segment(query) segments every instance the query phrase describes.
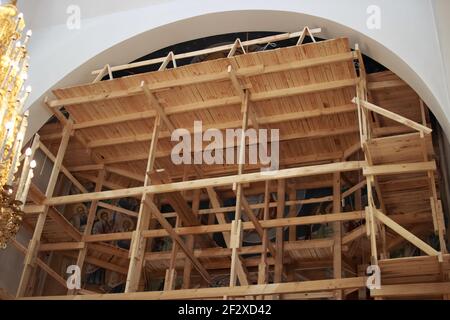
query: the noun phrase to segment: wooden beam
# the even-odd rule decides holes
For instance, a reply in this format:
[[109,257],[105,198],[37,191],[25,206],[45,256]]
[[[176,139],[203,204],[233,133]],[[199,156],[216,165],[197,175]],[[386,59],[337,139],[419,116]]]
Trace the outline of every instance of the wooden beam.
[[[43,212],[39,214],[38,220],[37,220],[34,232],[28,246],[27,253],[24,260],[24,267],[16,295],[16,297],[20,297],[25,296],[28,288],[30,277],[36,261],[40,241],[42,234],[49,209],[49,205],[46,205]],[[61,164],[64,158],[67,147],[72,131],[72,121],[68,121],[63,131],[63,137],[60,144],[57,156],[53,165],[52,171],[47,186],[45,196],[47,199],[52,197],[60,171]]]
[[[141,277],[146,245],[146,239],[142,237],[142,232],[148,229],[152,215],[151,211],[145,203],[150,202],[153,204],[153,195],[144,193],[142,194],[136,230],[133,234],[130,249],[130,261],[126,283],[125,292],[133,292],[137,291]],[[157,116],[154,123],[151,144],[150,144],[145,176],[144,183],[144,188],[151,184],[150,174],[154,169],[155,159],[155,155],[161,127],[161,116]]]
[[138,217],[138,212],[136,212],[129,210],[103,202],[98,202],[97,206],[104,208],[117,212],[130,216],[136,218]]
[[375,217],[391,229],[403,237],[411,243],[417,247],[425,253],[431,256],[438,256],[440,253],[419,238],[414,235],[397,223],[385,215],[379,210],[375,209],[374,212]]
[[[249,40],[242,42],[242,46],[250,46],[254,45],[274,42],[286,40],[293,38],[301,37],[304,32],[302,29],[302,31],[290,33],[286,33]],[[231,50],[234,44],[234,43],[211,48],[203,49],[181,54],[174,55],[174,59],[181,59],[190,58],[202,55]],[[113,71],[117,71],[156,64],[164,62],[167,57],[162,57],[149,60],[137,62],[125,65],[119,66],[115,66],[110,69]],[[312,34],[321,33],[321,28],[309,29]],[[92,72],[92,74],[97,74],[102,71],[100,69]]]
[[[292,87],[283,89],[279,89],[253,94],[253,95],[250,101],[255,102],[289,96],[300,95],[342,88],[355,86],[359,81],[359,79],[354,79],[337,80],[311,84],[297,87]],[[85,103],[95,102],[144,94],[143,88],[139,87],[134,87],[126,90],[121,90],[95,95],[57,100],[50,102],[50,106],[53,108],[57,108],[66,105],[73,106]],[[172,82],[163,82],[144,86],[151,92],[163,89],[177,86],[197,84],[200,83],[220,80],[224,80],[228,78],[228,73],[226,72],[215,74],[210,74],[178,80],[172,80]],[[227,99],[233,99],[234,97],[224,98]]]
[[[342,279],[342,222],[335,222],[332,224],[333,228],[333,237],[334,241],[333,252],[333,275],[334,279]],[[337,213],[342,211],[341,200],[341,176],[339,172],[333,174],[333,212]],[[343,297],[343,292],[339,289],[336,293],[336,298],[340,301]]]
[[[42,260],[38,258],[36,260],[36,264],[62,286],[65,288],[67,287],[67,281],[63,278],[55,271]],[[27,251],[27,249],[15,239],[12,239],[12,243],[16,248],[18,251],[25,255],[26,255]],[[96,294],[95,292],[82,289],[80,292],[82,294]]]
[[397,122],[416,130],[425,134],[430,134],[432,131],[432,129],[399,115],[395,113],[380,107],[361,99],[355,97],[352,101],[355,105],[359,101],[360,105],[367,109],[377,113]]
[[[238,264],[241,264],[239,255],[238,254],[238,250],[242,244],[242,224],[241,215],[243,196],[243,189],[241,183],[233,183],[233,190],[235,190],[236,198],[236,208],[234,220],[231,225],[230,240],[230,247],[232,248],[230,272],[230,287],[236,286]],[[248,124],[248,118],[249,100],[250,96],[248,91],[243,91],[240,87],[240,85],[235,77],[231,66],[229,66],[228,70],[230,77],[235,87],[235,90],[239,91],[242,100],[241,102],[242,124],[241,128],[242,132],[238,157],[238,177],[242,176],[244,163],[246,145],[244,132],[247,130]],[[233,82],[233,78],[237,82]]]
[[[261,124],[269,124],[294,120],[299,120],[343,113],[355,112],[356,108],[354,104],[347,104],[339,106],[335,106],[328,108],[318,108],[310,110],[285,113],[271,116],[264,116],[259,118],[258,122]],[[240,96],[234,96],[230,98],[223,98],[207,100],[199,103],[177,106],[168,106],[164,109],[167,115],[180,114],[180,113],[196,111],[227,106],[231,106],[239,104]],[[156,110],[149,110],[147,111],[139,112],[105,118],[78,123],[73,126],[76,130],[94,127],[103,126],[137,120],[141,120],[154,118],[156,115]],[[219,124],[219,128],[225,128],[238,127],[240,123],[239,121],[232,121]],[[167,132],[163,131],[160,137],[171,137]],[[206,130],[209,128],[203,128]]]
[[[82,237],[81,234],[78,229],[77,229],[59,212],[53,207],[51,207],[47,209],[49,218],[58,225],[59,228],[63,230],[71,237],[76,241],[80,241]],[[44,209],[42,212],[46,211]]]
[[[299,217],[267,220],[268,221],[260,220],[261,225],[264,229],[269,228],[284,227],[294,225],[306,225],[328,223],[339,221],[348,221],[365,219],[364,211],[355,211],[351,212]],[[210,225],[205,225],[190,227],[184,227],[176,228],[175,231],[180,236],[200,234],[231,232],[231,223],[226,224]],[[98,242],[131,239],[132,233],[130,232],[124,232],[122,233],[92,235],[85,238],[84,241],[89,242]],[[166,237],[170,235],[166,230],[160,229],[143,231],[144,238],[162,237]],[[254,230],[254,224],[251,222],[243,222],[243,230]]]
[[297,177],[327,174],[337,171],[343,172],[361,170],[364,166],[366,162],[356,161],[344,162],[286,169],[274,171],[270,174],[258,172],[239,175],[221,177],[220,179],[214,178],[209,178],[191,181],[179,182],[162,185],[152,185],[144,187],[140,187],[101,192],[88,194],[72,195],[60,197],[55,197],[45,200],[44,204],[53,206],[63,204],[84,202],[88,201],[109,199],[136,196],[145,193],[151,193],[156,194],[204,188],[211,186],[217,187],[231,185],[235,183],[247,183],[293,178]]
[[[86,224],[83,237],[89,236],[92,232],[97,211],[98,205],[98,201],[92,201],[90,205]],[[76,264],[82,272],[84,264],[87,254],[88,250],[88,246],[86,244],[79,252],[77,257]],[[95,192],[99,192],[102,190],[103,184],[105,177],[105,170],[100,170],[98,173],[95,186]],[[72,290],[68,290],[68,294],[72,294],[76,292]]]
[[[61,171],[82,193],[86,193],[88,192],[86,188],[69,172],[65,166],[61,164]],[[55,162],[56,158],[46,146],[41,142],[39,145],[39,149],[52,161]]]
[[140,292],[132,293],[110,294],[89,295],[79,296],[68,296],[35,297],[34,300],[53,300],[57,299],[66,300],[102,300],[106,299],[111,300],[160,300],[187,299],[205,299],[220,298],[224,296],[234,297],[281,294],[326,291],[340,289],[347,289],[365,287],[366,283],[366,277],[357,277],[355,278],[350,278],[334,280],[325,280],[307,281],[276,284],[241,286],[231,288],[227,287],[193,289],[155,292]]
[[[281,134],[278,139],[278,142],[307,139],[317,139],[326,137],[352,134],[357,132],[358,128],[355,126],[345,126],[347,127],[342,127],[312,130],[305,132],[298,132],[285,134]],[[93,148],[111,146],[129,143],[144,142],[150,141],[148,134],[142,134],[140,135],[136,135],[120,137],[121,138],[94,140],[89,143],[89,148]],[[132,161],[135,160],[145,160],[145,155],[142,154],[128,156],[111,158],[105,159],[104,163],[109,164]],[[159,158],[170,157],[171,151],[164,150],[157,153],[155,157]],[[225,124],[214,125],[215,129],[221,129],[218,127],[223,127],[226,129]],[[244,145],[253,145],[257,143],[252,141],[246,141]],[[234,147],[240,147],[240,141],[238,141]],[[212,125],[201,128],[204,130]],[[170,137],[168,130],[166,136],[166,137]],[[193,132],[193,129],[187,129],[188,131]],[[222,149],[227,148],[224,145]],[[269,142],[274,142],[274,140]]]
[[[239,279],[240,285],[248,285],[249,283],[247,276],[247,272],[243,263],[240,258],[236,263],[236,270],[237,278]],[[221,205],[219,197],[217,193],[212,186],[206,188],[210,200],[211,206],[215,210],[220,209]],[[226,225],[227,221],[225,215],[220,212],[215,212],[215,216],[219,224]],[[222,233],[227,248],[231,248],[230,237],[230,233],[226,232]]]
[[[275,241],[276,250],[275,257],[274,283],[279,283],[283,282],[283,259],[284,237],[284,228],[280,227],[276,228]],[[277,202],[278,202],[276,215],[277,219],[282,219],[284,216],[285,207],[286,181],[285,179],[279,179],[277,187]]]
[[436,165],[435,161],[430,161],[426,162],[409,163],[399,164],[390,164],[382,165],[368,166],[364,167],[363,172],[364,176],[375,176],[397,174],[422,172],[432,171],[436,171]]
[[384,285],[379,289],[372,289],[370,293],[372,297],[381,297],[385,298],[392,297],[396,298],[409,297],[413,297],[440,296],[450,294],[450,282],[440,282],[436,283],[430,283],[410,284],[388,285]]
[[148,200],[144,204],[149,207],[152,213],[156,218],[163,228],[167,231],[168,235],[172,238],[172,240],[178,244],[180,248],[186,255],[191,261],[193,265],[204,279],[209,283],[212,281],[209,274],[197,258],[193,254],[186,245],[179,235],[166,219],[163,216],[159,210],[156,206],[152,201]]
[[144,81],[143,83],[142,81],[141,86],[148,100],[149,105],[151,105],[156,111],[156,112],[169,130],[171,132],[175,131],[175,127],[170,120],[165,112],[163,107],[162,107],[154,93],[149,90]]
[[61,243],[49,243],[41,244],[39,248],[39,251],[45,252],[46,251],[56,251],[79,250],[84,248],[86,243],[82,242],[63,242]]

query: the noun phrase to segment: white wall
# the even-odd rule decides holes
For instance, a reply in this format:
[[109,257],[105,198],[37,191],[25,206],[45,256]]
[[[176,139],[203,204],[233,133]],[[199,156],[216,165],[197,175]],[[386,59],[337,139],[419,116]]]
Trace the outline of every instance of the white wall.
[[[450,13],[439,9],[448,5],[445,0],[339,0],[307,0],[299,1],[277,0],[230,0],[226,1],[204,0],[95,0],[21,0],[20,4],[35,34],[30,48],[31,60],[30,78],[35,90],[29,102],[32,110],[29,135],[39,129],[50,115],[41,105],[43,96],[52,88],[81,83],[91,80],[90,71],[101,67],[107,63],[114,64],[125,63],[153,51],[179,42],[216,34],[239,31],[296,31],[305,25],[324,28],[324,37],[350,36],[352,43],[359,42],[363,52],[387,66],[411,85],[421,96],[437,116],[446,133],[450,136],[450,112],[448,87],[440,43],[445,35],[446,26],[435,22],[435,10],[441,14],[440,21],[448,22]],[[80,30],[69,30],[65,23],[67,18],[66,9],[71,4],[80,5],[82,21]],[[366,25],[368,6],[374,4],[381,8],[382,26],[380,30],[369,30]]]
[[[24,255],[17,250],[11,243],[6,249],[0,249],[0,288],[4,289],[8,294],[15,296],[20,280],[21,275],[23,267]],[[17,235],[16,240],[27,248],[31,236],[29,231],[25,230],[25,228],[21,228],[21,229]]]

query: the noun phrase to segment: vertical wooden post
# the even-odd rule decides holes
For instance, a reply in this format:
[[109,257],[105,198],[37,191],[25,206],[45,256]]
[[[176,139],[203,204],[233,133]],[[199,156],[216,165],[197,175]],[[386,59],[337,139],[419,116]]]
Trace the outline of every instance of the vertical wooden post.
[[[357,273],[358,277],[365,277],[366,275],[367,265],[363,264],[357,266]],[[366,300],[367,298],[367,289],[366,287],[362,287],[358,289],[358,300]]]
[[[176,262],[178,250],[178,244],[174,241],[172,239],[172,245],[171,256],[169,264],[169,268],[166,271],[164,286],[164,291],[173,290],[175,289],[177,273],[176,272]],[[181,223],[179,218],[177,215],[175,226],[176,228],[180,227]]]
[[[147,205],[149,199],[153,200],[153,195],[149,195],[145,193],[142,196],[136,229],[133,233],[130,249],[130,262],[127,276],[125,292],[134,292],[138,289],[141,276],[146,244],[146,239],[142,236],[142,232],[148,228],[151,218],[151,213]],[[150,174],[154,167],[157,144],[161,125],[161,118],[158,114],[155,119],[148,159],[144,183],[144,187],[150,185]]]
[[[267,284],[268,278],[267,252],[269,239],[268,238],[268,230],[265,228],[263,232],[262,245],[261,260],[258,267],[258,284]],[[270,202],[269,181],[265,182],[264,205],[264,220],[268,220],[270,212],[269,213],[270,208],[269,206]],[[259,298],[264,299],[264,295]]]
[[[26,293],[32,271],[35,265],[36,259],[38,254],[40,241],[48,212],[50,206],[45,206],[43,212],[39,214],[35,229],[32,238],[29,243],[28,249],[24,261],[24,267],[16,296],[19,297],[23,297]],[[45,194],[45,198],[51,198],[53,194],[60,171],[61,165],[64,158],[65,154],[72,131],[73,126],[73,122],[69,120],[64,128],[62,135],[62,138],[49,180]]]
[[[289,229],[289,241],[296,241],[297,239],[297,226],[290,226]],[[297,192],[295,186],[296,185],[293,185],[289,192],[289,201],[295,201],[297,197]],[[289,217],[295,217],[297,213],[297,206],[295,205],[291,205],[289,208]]]
[[[333,252],[333,273],[334,279],[342,279],[342,222],[333,222],[333,237],[334,241]],[[341,202],[341,177],[340,172],[335,172],[333,175],[333,213],[339,213],[342,211]],[[336,290],[336,297],[339,301],[343,298],[343,294],[342,290]]]
[[[284,231],[283,227],[276,228],[276,243],[275,245],[276,249],[274,277],[274,282],[278,283],[282,282],[283,270],[283,252],[284,238],[283,240]],[[278,180],[277,195],[277,219],[280,219],[284,217],[285,203],[286,180],[282,179]]]
[[[91,235],[96,215],[98,205],[98,201],[93,200],[90,205],[86,224],[83,238],[89,235]],[[84,241],[84,246],[79,252],[76,264],[80,269],[82,275],[84,273],[82,272],[88,248],[87,244]],[[106,171],[103,169],[99,170],[96,181],[95,192],[100,192],[102,189],[105,177]],[[68,294],[74,294],[77,292],[74,290],[68,290]]]
[[367,176],[367,181],[368,205],[366,208],[366,223],[367,233],[370,237],[371,251],[371,265],[378,265],[378,257],[376,239],[376,223],[373,211],[374,210],[373,197],[372,188],[372,184],[373,176]]
[[[186,257],[183,273],[183,281],[182,288],[185,289],[189,289],[190,287],[191,276],[192,268],[192,263],[190,259]],[[193,213],[198,216],[198,212],[200,204],[200,190],[196,189],[193,194],[192,209]],[[188,235],[186,240],[186,244],[189,249],[189,250],[193,251],[194,249],[194,236],[192,235]]]
[[[235,189],[236,197],[236,205],[235,218],[232,223],[232,227],[230,235],[230,247],[232,250],[230,276],[230,287],[236,286],[238,262],[239,258],[238,251],[241,245],[242,229],[241,213],[242,209],[242,186],[239,182],[237,185],[233,185],[233,189]],[[249,92],[245,90],[245,94],[242,103],[242,113],[243,117],[242,122],[242,136],[240,141],[240,145],[238,159],[238,174],[242,175],[245,157],[246,142],[245,144],[245,132],[248,126],[248,112]]]

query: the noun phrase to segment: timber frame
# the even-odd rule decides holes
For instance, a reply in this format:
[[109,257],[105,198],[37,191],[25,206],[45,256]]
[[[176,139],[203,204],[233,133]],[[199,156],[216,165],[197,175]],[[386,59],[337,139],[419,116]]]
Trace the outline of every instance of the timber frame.
[[[54,91],[56,98],[45,103],[59,121],[45,125],[33,140],[33,153],[40,149],[54,164],[46,190],[33,186],[27,206],[25,224],[35,231],[26,247],[14,239],[13,244],[26,258],[16,298],[58,299],[345,299],[354,296],[361,298],[450,298],[450,257],[447,253],[445,219],[438,185],[439,167],[435,160],[428,109],[409,86],[389,71],[367,75],[360,50],[350,50],[348,38],[318,41],[313,36],[321,31],[305,27],[302,31],[247,41],[236,40],[233,44],[184,54],[169,53],[167,57],[121,66],[107,66],[95,71],[94,83]],[[192,132],[193,120],[203,120],[205,128],[280,129],[280,169],[269,174],[260,172],[261,164],[175,166],[170,160],[172,130],[182,127]],[[106,294],[91,289],[67,290],[65,276],[53,270],[43,257],[49,252],[70,257],[79,268],[89,264],[115,272],[123,277],[124,293]],[[103,234],[91,234],[98,207],[107,209],[136,220],[135,230]],[[73,227],[57,208],[80,203],[88,203],[88,221],[83,233]],[[61,295],[49,297],[36,292],[37,267],[43,269],[64,291]],[[247,47],[291,38],[299,38],[296,46],[249,54]],[[221,51],[228,52],[227,58],[178,67],[176,60]],[[160,71],[116,79],[112,78],[115,71],[161,63]],[[382,288],[366,291],[367,265],[378,265],[381,271]],[[299,228],[331,225],[326,236],[297,237]],[[140,204],[138,212],[125,209],[108,199],[137,198]],[[168,237],[173,241],[170,251],[151,251],[153,239]],[[55,187],[64,175],[78,192],[62,195]],[[164,279],[163,291],[144,290],[146,277]],[[328,189],[329,194],[298,199],[299,190]],[[244,245],[246,232],[253,232],[262,240],[258,244]],[[228,275],[228,283],[219,287],[211,287],[217,275]],[[117,240],[130,240],[129,251],[112,245]],[[390,258],[395,251],[405,246],[409,248],[402,258]],[[322,208],[298,216],[299,206]],[[238,159],[246,158],[246,147],[236,152]],[[235,206],[224,205],[225,199],[236,198]],[[254,204],[247,197],[256,195],[263,200]],[[310,36],[312,43],[303,44],[306,35]],[[214,240],[217,235],[223,239],[221,246]],[[247,146],[245,136],[237,145]],[[172,212],[161,210],[168,203]],[[437,239],[437,244],[428,242],[431,236]],[[203,202],[209,202],[209,208],[200,207]],[[93,182],[93,192],[87,191]],[[171,61],[174,68],[166,69]]]

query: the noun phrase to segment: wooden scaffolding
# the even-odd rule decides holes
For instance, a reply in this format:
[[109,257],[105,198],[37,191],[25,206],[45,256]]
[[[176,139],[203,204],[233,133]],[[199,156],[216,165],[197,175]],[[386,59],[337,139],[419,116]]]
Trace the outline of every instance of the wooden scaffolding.
[[[305,28],[300,32],[267,37],[184,54],[170,53],[167,57],[116,67],[107,66],[93,73],[96,77],[93,83],[53,91],[56,98],[45,102],[59,121],[46,124],[33,140],[33,153],[40,149],[53,164],[46,191],[33,186],[26,209],[25,226],[34,231],[27,248],[15,240],[13,244],[26,256],[17,297],[76,299],[326,299],[418,297],[448,298],[450,294],[450,258],[445,247],[445,220],[438,185],[439,171],[435,159],[428,109],[413,90],[389,70],[367,75],[360,49],[352,50],[346,38],[316,42],[313,35],[321,30]],[[185,128],[193,135],[195,121],[202,121],[202,130],[236,128],[279,129],[279,171],[261,172],[262,164],[208,164],[175,165],[171,160],[171,133],[177,128]],[[69,257],[84,271],[88,263],[120,274],[125,286],[124,293],[106,294],[88,289],[66,290],[66,275],[52,269],[42,255],[49,252]],[[104,208],[129,217],[136,222],[133,230],[103,234],[92,234],[97,208]],[[55,297],[41,296],[36,290],[37,266],[60,284],[65,294]],[[88,204],[87,222],[83,232],[74,227],[60,210],[67,204]],[[220,51],[229,53],[226,58],[178,67],[176,60]],[[113,71],[161,63],[160,71],[113,79]],[[297,46],[250,53],[247,46],[297,38]],[[368,265],[380,266],[382,287],[366,290]],[[164,279],[164,290],[145,291],[143,283],[147,277]],[[131,211],[108,199],[137,198],[140,210]],[[323,234],[298,237],[299,227],[329,226]],[[164,251],[152,251],[152,240],[168,237],[172,240],[172,247]],[[63,176],[78,190],[76,194],[61,194],[56,186]],[[300,199],[297,190],[329,190],[328,194]],[[418,249],[401,258],[393,258],[392,254],[407,243]],[[244,138],[234,150],[239,159],[246,156],[247,143]],[[244,246],[244,233],[255,233],[260,243]],[[213,287],[216,275],[227,275],[225,285]],[[130,240],[129,251],[113,245],[118,240]],[[318,209],[298,215],[299,205]],[[224,199],[236,198],[234,205],[224,205]],[[260,203],[249,202],[249,196],[259,196]],[[313,40],[303,45],[306,34]],[[169,205],[171,212],[162,210]]]

